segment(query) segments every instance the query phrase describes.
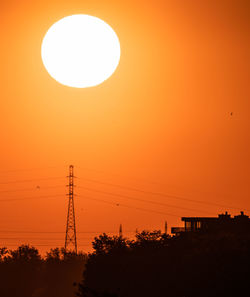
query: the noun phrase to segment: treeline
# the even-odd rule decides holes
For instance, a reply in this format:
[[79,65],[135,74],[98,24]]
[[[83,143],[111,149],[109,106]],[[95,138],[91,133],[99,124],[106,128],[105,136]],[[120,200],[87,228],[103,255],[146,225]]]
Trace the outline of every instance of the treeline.
[[51,249],[43,259],[37,249],[27,245],[23,245],[13,250],[9,250],[5,248],[0,248],[0,297],[73,297],[77,288],[73,285],[81,280],[86,260],[86,256],[83,254],[76,254],[57,248]]
[[71,297],[75,296],[86,297],[221,297],[250,296],[250,232],[233,232],[221,230],[217,232],[189,232],[176,236],[170,236],[159,231],[137,233],[135,240],[129,240],[125,238],[116,236],[109,236],[105,233],[94,239],[93,243],[93,252],[88,255],[67,252],[63,249],[51,249],[43,259],[36,248],[24,245],[14,250],[9,250],[0,247],[0,297]]
[[85,297],[221,297],[250,296],[250,233],[222,231],[216,233],[190,232],[171,237],[158,231],[150,232],[145,231],[137,234],[135,240],[128,240],[124,238],[115,236],[111,237],[105,234],[100,236],[93,241],[94,252],[89,256],[83,276],[83,280],[79,285],[78,296]]

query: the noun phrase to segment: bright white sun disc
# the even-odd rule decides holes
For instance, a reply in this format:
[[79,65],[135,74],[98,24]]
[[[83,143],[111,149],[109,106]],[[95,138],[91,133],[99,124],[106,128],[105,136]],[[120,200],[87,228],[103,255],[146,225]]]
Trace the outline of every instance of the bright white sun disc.
[[81,14],[66,17],[55,23],[48,31],[43,39],[41,52],[43,64],[48,72],[55,80],[64,85],[72,87],[81,88],[96,86],[110,77],[114,72],[119,64],[120,56],[120,45],[119,40],[115,32],[107,23],[96,17]]

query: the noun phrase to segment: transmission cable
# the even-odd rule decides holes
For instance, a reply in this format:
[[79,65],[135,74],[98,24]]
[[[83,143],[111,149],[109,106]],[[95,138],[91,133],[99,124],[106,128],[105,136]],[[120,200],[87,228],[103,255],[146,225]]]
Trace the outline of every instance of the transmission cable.
[[84,196],[76,196],[79,197],[84,198],[86,199],[100,202],[110,204],[117,206],[120,206],[137,210],[144,211],[152,213],[155,213],[163,215],[167,215],[176,217],[180,217],[180,216],[164,212],[157,211],[143,208],[130,206],[129,205],[113,202],[108,201],[100,199]]
[[53,180],[65,178],[66,177],[50,177],[48,178],[42,178],[32,179],[22,180],[18,180],[6,182],[0,182],[0,184],[8,184],[21,183],[28,182],[48,180]]
[[204,210],[199,210],[188,208],[183,207],[179,206],[176,206],[162,202],[160,202],[149,200],[137,198],[125,195],[113,193],[108,192],[104,191],[97,190],[86,187],[85,187],[80,186],[76,188],[79,188],[86,189],[86,190],[94,192],[103,194],[108,195],[124,198],[132,200],[134,200],[142,202],[150,203],[152,204],[165,206],[175,208],[192,211],[200,211],[206,213],[211,214],[211,212],[208,212]]
[[[91,182],[104,185],[107,185],[119,188],[142,193],[147,194],[149,194],[162,197],[171,198],[186,201],[202,204],[213,205],[211,206],[216,206],[233,209],[242,210],[242,208],[230,206],[225,205],[211,202],[196,200],[182,197],[158,192],[148,191],[137,188],[124,186],[119,184],[115,184],[91,179],[84,178],[80,178],[82,179]],[[250,211],[250,210],[243,208],[244,210],[249,211]]]

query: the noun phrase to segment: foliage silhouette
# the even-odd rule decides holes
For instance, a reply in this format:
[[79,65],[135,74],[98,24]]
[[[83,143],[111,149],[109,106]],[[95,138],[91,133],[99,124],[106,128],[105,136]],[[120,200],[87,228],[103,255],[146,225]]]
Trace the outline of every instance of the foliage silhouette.
[[164,296],[169,297],[198,297],[248,296],[243,292],[249,292],[250,262],[250,234],[242,232],[220,231],[217,232],[189,232],[176,236],[171,237],[158,231],[145,231],[136,234],[136,239],[132,241],[121,238],[108,236],[104,234],[95,239],[93,243],[94,252],[89,256],[83,276],[83,279],[78,288],[78,297],[102,297],[107,296],[126,297],[160,297]]
[[145,231],[137,233],[134,240],[129,240],[120,236],[109,236],[105,233],[95,238],[93,242],[93,252],[88,255],[69,252],[62,248],[51,249],[43,259],[37,249],[27,245],[23,245],[11,251],[6,248],[0,248],[0,296],[7,297],[72,297],[76,295],[80,297],[164,297],[223,297],[248,296],[250,291],[249,279],[250,275],[250,230],[231,230],[227,229],[210,232],[187,232],[177,236],[170,236],[158,231]]
[[47,254],[45,258],[43,259],[36,248],[27,245],[23,245],[14,250],[9,250],[5,248],[0,248],[0,296],[7,297],[53,297],[57,296],[64,297],[71,297],[75,296],[75,289],[72,284],[76,281],[80,281],[82,272],[84,268],[84,264],[86,260],[86,255],[82,254],[75,254],[58,248],[52,249]]

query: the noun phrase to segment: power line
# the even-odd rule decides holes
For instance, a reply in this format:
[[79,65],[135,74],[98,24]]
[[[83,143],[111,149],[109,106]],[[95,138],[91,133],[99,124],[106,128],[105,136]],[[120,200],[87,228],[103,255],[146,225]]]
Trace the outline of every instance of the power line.
[[[76,196],[78,197],[82,197],[87,199],[105,203],[114,205],[119,206],[135,209],[143,211],[152,212],[171,216],[180,217],[180,216],[164,212],[156,211],[142,208],[130,206],[123,204],[118,203],[116,202],[112,202],[100,199],[87,197],[85,196]],[[49,198],[62,197],[62,195],[58,195],[53,195],[39,196],[25,197],[21,198],[5,199],[0,200],[0,202],[7,202],[18,201],[29,200],[44,199]]]
[[[142,208],[130,206],[127,205],[114,202],[111,202],[104,200],[93,198],[88,197],[84,196],[76,196],[79,197],[83,197],[90,200],[94,200],[100,202],[101,202],[118,206],[122,206],[124,207],[131,208],[143,211],[151,212],[161,214],[168,215],[172,216],[179,217],[179,216],[168,213],[157,211]],[[15,201],[32,200],[49,198],[62,197],[62,195],[58,195],[60,194],[56,195],[52,195],[40,196],[24,197],[22,198],[4,199],[0,200],[0,202],[10,202]]]
[[[88,197],[84,196],[85,199],[94,200],[100,202],[101,202],[118,206],[121,206],[149,212],[153,212],[155,213],[168,215],[177,217],[181,217],[180,216],[168,213],[146,209],[126,205],[115,202],[112,202],[104,200],[93,198]],[[171,205],[164,203],[158,202],[154,202],[150,200],[141,199],[137,198],[133,198],[129,196],[116,194],[91,189],[94,191],[107,194],[109,195],[121,197],[133,200],[143,201],[144,202],[167,206],[182,209],[194,211],[196,211],[196,210],[188,208],[180,207]],[[17,198],[5,199],[1,199],[0,202],[10,202],[15,201],[32,200],[41,199],[52,198],[61,197],[64,195],[60,194],[56,194],[58,195],[51,195],[37,196],[27,197]],[[203,211],[204,212],[208,213],[209,212]],[[78,196],[79,197],[83,197],[83,196]],[[149,193],[151,192],[147,192],[145,193]],[[229,208],[231,207],[226,207]]]
[[[211,202],[196,200],[182,197],[158,192],[148,191],[137,188],[124,186],[119,184],[115,184],[91,179],[84,178],[80,178],[82,179],[91,182],[104,185],[107,185],[119,188],[128,190],[142,193],[147,194],[163,197],[176,199],[186,201],[202,204],[204,204],[221,207],[232,209],[242,210],[242,208],[230,206],[225,205]],[[250,211],[250,210],[243,208],[243,210]]]
[[53,195],[39,196],[26,197],[20,198],[3,199],[0,200],[0,202],[7,202],[16,201],[31,200],[41,199],[48,198],[61,197],[64,195],[58,194],[57,195]]
[[[45,240],[49,242],[51,241],[55,241],[60,240],[58,241],[63,241],[63,239],[61,238],[39,238],[35,237],[37,238],[27,237],[1,237],[0,240],[24,240],[22,241],[29,240],[33,240],[31,241],[40,240]],[[91,240],[95,237],[87,237],[81,238],[81,237],[76,239],[81,240]]]
[[39,188],[34,187],[32,188],[17,189],[13,190],[8,190],[0,191],[0,193],[9,193],[14,192],[29,191],[34,191],[34,190],[36,191],[46,189],[61,188],[66,186],[64,185],[59,185],[55,186],[51,186],[41,187],[39,185]]
[[[119,184],[115,184],[91,179],[83,178],[81,178],[87,181],[99,184],[112,186],[115,187],[128,190],[142,193],[147,194],[163,197],[176,199],[195,203],[202,204],[210,205],[220,207],[232,209],[242,210],[249,211],[248,209],[231,206],[229,206],[222,204],[205,201],[203,201],[172,195],[164,193],[149,191],[144,190],[137,188],[124,186]],[[18,180],[6,182],[0,182],[0,184],[6,184],[23,183],[28,182],[39,181],[52,180],[66,178],[64,177],[51,177],[47,178],[38,178],[36,179]],[[0,193],[14,192],[19,191],[24,191],[27,189],[22,189],[18,190],[0,191]],[[172,207],[177,207],[175,206],[169,205],[167,206]],[[8,201],[6,200],[0,200],[1,201]],[[150,203],[152,202],[148,201],[146,202]],[[188,210],[193,210],[191,209],[185,209]],[[129,199],[131,198],[126,197]],[[25,199],[22,200],[26,200],[26,197]],[[81,188],[81,186],[78,187]],[[58,186],[53,186],[56,187]],[[18,200],[20,199],[15,199]]]
[[[147,191],[137,188],[124,186],[119,184],[115,184],[86,178],[81,178],[83,179],[92,182],[100,184],[107,185],[120,188],[138,192],[148,194],[164,197],[176,199],[195,203],[204,204],[232,209],[242,210],[250,211],[248,209],[231,206],[229,206],[222,204],[205,201],[203,201],[172,195],[171,195],[164,193],[157,192],[151,191]],[[9,184],[20,183],[38,181],[49,180],[65,178],[66,177],[50,177],[48,178],[41,178],[24,180],[20,180],[5,182],[0,182],[0,184]],[[59,168],[59,166],[56,167],[54,166],[50,167],[24,169],[10,170],[0,171],[0,173],[8,172],[29,171],[44,170],[50,168],[54,169],[55,168]],[[91,170],[97,172],[105,173],[104,171],[94,170],[87,168],[76,167],[82,170]],[[20,190],[12,190],[8,192],[11,192],[18,191]],[[3,193],[8,191],[1,191],[0,193]],[[153,183],[158,184],[155,182],[150,182]],[[60,167],[64,167],[66,166],[62,166]],[[25,190],[21,190],[19,191],[23,191]],[[173,206],[168,205],[171,207]]]
[[49,180],[53,180],[65,178],[66,177],[51,177],[47,178],[42,178],[32,179],[22,180],[18,180],[6,182],[0,182],[0,184],[9,184],[20,183],[29,182],[38,181]]
[[67,166],[50,166],[48,167],[33,168],[23,169],[25,168],[21,169],[16,169],[4,170],[0,170],[0,174],[5,173],[20,172],[35,171],[43,170],[54,169],[65,167]]
[[211,214],[211,212],[208,212],[203,210],[199,210],[188,208],[183,207],[179,206],[176,206],[169,204],[166,203],[149,200],[137,198],[125,195],[113,193],[108,192],[104,191],[97,190],[86,187],[83,187],[81,186],[77,188],[87,189],[86,190],[94,192],[103,194],[108,195],[124,198],[137,201],[149,203],[157,205],[159,205],[176,208],[185,210],[194,211],[200,211],[206,213]]
[[[36,247],[37,246],[39,247],[43,246],[47,247],[51,247],[54,245],[52,244],[33,244],[35,245],[29,244],[24,244],[26,243],[20,245],[27,245]],[[19,246],[19,244],[15,244],[11,243],[13,244],[4,244],[0,245],[3,247],[4,246],[8,246],[6,247],[11,246],[15,246],[13,247],[18,246]],[[87,245],[88,244],[79,244],[79,246],[85,247],[89,247],[87,246],[91,245],[91,243]]]
[[137,210],[142,211],[153,213],[161,214],[162,215],[167,215],[176,217],[180,217],[180,216],[164,212],[156,211],[148,209],[137,207],[135,207],[119,203],[112,202],[100,199],[87,197],[88,196],[77,196],[80,197],[87,199],[104,203],[111,204],[116,206],[120,206]]
[[[115,173],[109,172],[108,174],[112,176],[123,178],[129,179],[133,179],[144,183],[148,183],[158,185],[162,185],[157,182],[148,180],[138,177],[133,176],[129,175],[131,176],[126,176]],[[105,174],[106,177],[107,173],[107,172],[100,170],[87,168],[85,167],[86,168],[76,166],[76,168],[82,170],[87,171],[91,171],[97,173]]]
[[[12,233],[35,234],[65,234],[65,231],[24,231],[16,230],[18,231],[12,230],[0,230],[0,233]],[[103,231],[77,231],[77,233],[88,234],[105,233],[117,233],[117,229],[116,231],[105,231],[101,230]],[[126,233],[131,233],[135,231],[133,231],[126,231]]]

